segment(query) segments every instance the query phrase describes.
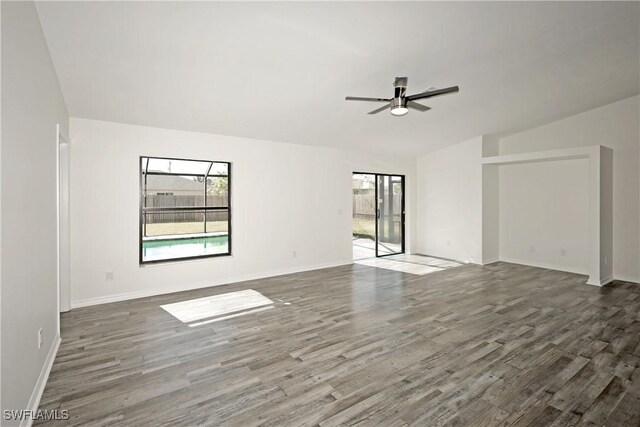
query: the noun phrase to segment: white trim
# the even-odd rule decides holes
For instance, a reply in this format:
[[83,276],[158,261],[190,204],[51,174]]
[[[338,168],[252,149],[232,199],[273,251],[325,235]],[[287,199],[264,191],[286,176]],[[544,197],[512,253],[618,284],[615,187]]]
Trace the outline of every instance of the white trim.
[[320,269],[335,267],[353,264],[353,260],[345,260],[306,266],[282,269],[216,280],[186,284],[180,284],[169,287],[130,292],[99,297],[71,301],[71,308],[77,308],[140,298],[184,291],[224,285],[253,280]]
[[588,281],[586,282],[588,285],[599,286],[597,287],[602,287],[613,281],[613,277],[609,275],[609,277],[599,280],[594,280],[590,277]]
[[500,261],[511,263],[541,268],[572,273],[577,274],[584,275],[588,275],[588,270],[586,269],[562,266],[541,262],[532,261],[513,258],[504,257],[500,257]]
[[61,293],[60,288],[61,283],[60,278],[61,269],[60,268],[61,253],[60,246],[60,205],[61,207],[60,200],[60,145],[61,140],[60,129],[60,124],[56,124],[56,316],[57,324],[56,328],[58,337],[61,335],[60,322],[60,311],[61,306],[60,301],[60,297]]
[[596,279],[592,279],[590,276],[586,283],[588,285],[590,285],[600,287],[604,286],[607,283],[605,283]]
[[[39,407],[40,401],[48,379],[61,342],[60,335],[55,335],[53,342],[46,359],[39,376],[29,401],[27,408],[28,411],[37,411]],[[30,427],[34,421],[29,418],[25,418],[20,422],[20,427]]]
[[428,254],[427,252],[419,251],[418,251],[413,254],[417,255],[429,257],[438,258],[443,260],[456,262],[460,264],[483,265],[485,265],[483,263],[479,262],[474,262],[476,261],[472,258],[465,260],[438,255]]
[[626,282],[630,282],[634,284],[640,284],[640,277],[635,277],[620,275],[618,275],[614,273],[613,278],[613,280],[623,281]]
[[496,257],[492,258],[491,258],[484,260],[483,260],[481,265],[486,265],[501,261],[500,260],[500,258]]
[[[573,273],[583,275],[588,275],[588,271],[583,269],[561,266],[545,263],[534,262],[526,260],[511,258],[506,258],[502,257],[494,260],[492,259],[484,262],[484,265],[500,261],[523,265],[553,270]],[[598,283],[592,282],[591,280],[587,280],[587,284],[595,286],[603,286],[615,280],[620,281],[629,282],[635,284],[640,284],[640,279],[627,276],[622,276],[614,274],[614,275],[603,279]]]
[[608,277],[601,279],[601,286],[603,286],[613,281],[613,276],[608,276]]
[[[70,310],[70,261],[69,257],[70,253],[69,218],[69,203],[70,145],[67,137],[61,133],[59,123],[57,126],[56,169],[56,193],[57,215],[56,229],[57,239],[57,276],[58,298],[58,313]],[[63,273],[66,280],[63,281]]]

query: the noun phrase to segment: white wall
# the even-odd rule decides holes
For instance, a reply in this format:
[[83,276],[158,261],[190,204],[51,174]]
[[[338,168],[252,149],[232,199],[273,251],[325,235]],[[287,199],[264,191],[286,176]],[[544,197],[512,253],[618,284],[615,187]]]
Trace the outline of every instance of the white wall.
[[[407,175],[407,244],[411,248],[415,162],[410,159],[392,159],[333,149],[207,134],[178,131],[71,118],[71,299],[74,306],[161,293],[337,264],[350,263],[352,259],[351,233],[352,171],[398,173]],[[232,161],[232,200],[233,256],[141,266],[138,262],[139,159],[140,155]],[[114,271],[114,281],[106,281],[106,271]]]
[[[618,279],[640,282],[640,168],[639,164],[640,138],[640,97],[636,96],[513,135],[500,139],[500,154],[506,154],[601,144],[613,149],[613,276]],[[555,171],[558,183],[567,182],[574,182],[574,199],[583,187],[581,183],[573,181],[577,170],[573,167]],[[551,241],[556,230],[552,228],[530,229],[528,234],[519,236],[525,241],[530,241],[544,237]],[[580,221],[576,212],[569,209],[555,212],[557,222],[567,224],[575,220]],[[558,257],[556,248],[548,254],[547,259],[558,265],[570,267],[568,257]],[[555,196],[548,192],[549,197],[539,198],[538,203],[551,204]],[[501,215],[503,214],[503,205],[512,195],[500,194]],[[516,177],[526,178],[518,172],[507,172],[510,180]],[[523,229],[528,221],[528,217],[524,216],[520,225]],[[505,177],[501,175],[501,191]],[[536,261],[531,256],[525,260]]]
[[417,221],[417,252],[424,254],[475,263],[482,263],[482,137],[478,137],[423,156],[418,159],[417,210],[419,215]]
[[500,260],[574,272],[588,275],[589,258],[589,159],[584,159],[566,160],[508,165],[499,166],[499,207],[500,211],[499,248]]
[[[36,10],[32,2],[2,2],[1,34],[2,38],[2,103],[1,210],[1,278],[2,304],[1,309],[2,409],[27,409],[42,371],[46,367],[47,355],[57,341],[57,317],[56,212],[56,124],[60,123],[65,134],[68,126],[68,115],[42,32]],[[37,345],[38,328],[44,328],[43,344],[40,350]]]

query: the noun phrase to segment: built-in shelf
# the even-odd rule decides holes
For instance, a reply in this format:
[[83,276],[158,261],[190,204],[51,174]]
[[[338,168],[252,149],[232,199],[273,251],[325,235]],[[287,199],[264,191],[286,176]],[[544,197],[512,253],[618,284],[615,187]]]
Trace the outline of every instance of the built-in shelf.
[[586,158],[596,155],[600,150],[600,145],[586,146],[566,149],[562,149],[523,153],[509,154],[487,157],[483,157],[482,163],[486,165],[501,165],[525,163],[529,163]]

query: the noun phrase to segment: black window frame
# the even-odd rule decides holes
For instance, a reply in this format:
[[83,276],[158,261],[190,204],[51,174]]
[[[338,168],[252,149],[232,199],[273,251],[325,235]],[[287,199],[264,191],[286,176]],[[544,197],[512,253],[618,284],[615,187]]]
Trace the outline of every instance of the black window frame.
[[[139,266],[154,264],[176,262],[219,257],[232,256],[232,162],[224,161],[209,160],[154,156],[143,155],[139,157],[138,161],[139,183]],[[142,164],[146,157],[148,166],[149,159],[154,159],[211,163],[210,170],[213,163],[227,164],[227,175],[207,175],[193,174],[192,176],[204,176],[203,192],[206,206],[206,195],[207,177],[226,176],[228,180],[227,189],[228,196],[226,207],[194,207],[178,209],[174,208],[168,208],[165,210],[199,210],[204,211],[204,221],[206,225],[206,213],[209,211],[226,210],[228,214],[228,246],[227,244],[228,251],[224,253],[162,259],[143,261],[144,216],[150,210],[144,206],[145,189],[144,178],[150,174],[146,170],[143,175]],[[173,173],[153,172],[153,175],[186,176],[190,174],[179,174]],[[155,208],[150,211],[158,211],[163,210],[160,208]]]

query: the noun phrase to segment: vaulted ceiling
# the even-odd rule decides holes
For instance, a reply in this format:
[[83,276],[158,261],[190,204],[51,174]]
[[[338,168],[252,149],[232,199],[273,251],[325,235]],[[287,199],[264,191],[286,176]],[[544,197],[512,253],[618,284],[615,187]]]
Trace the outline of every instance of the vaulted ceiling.
[[[39,2],[38,12],[71,116],[151,126],[413,156],[479,135],[505,133],[538,125],[640,93],[640,3],[636,2],[272,2]],[[431,87],[460,86],[460,93],[428,100],[430,112],[413,112],[398,118],[384,112],[374,116],[365,114],[379,105],[344,101],[345,95],[391,97],[394,76],[409,76],[409,94]]]

